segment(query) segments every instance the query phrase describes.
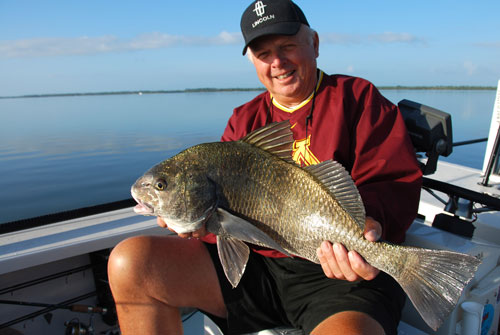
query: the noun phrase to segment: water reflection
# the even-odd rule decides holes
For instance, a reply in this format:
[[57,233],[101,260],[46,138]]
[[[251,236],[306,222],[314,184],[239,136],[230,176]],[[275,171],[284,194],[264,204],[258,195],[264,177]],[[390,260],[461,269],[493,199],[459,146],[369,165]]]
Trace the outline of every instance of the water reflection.
[[[211,92],[150,95],[97,96],[17,99],[0,100],[0,191],[0,223],[129,198],[129,187],[147,168],[185,148],[195,144],[219,140],[233,108],[253,98],[258,92]],[[387,90],[382,93],[395,104],[402,99],[413,100],[442,110],[452,114],[455,141],[465,140],[487,136],[495,95],[495,91],[443,91]],[[447,160],[481,169],[485,144],[476,144],[472,147],[457,147]]]

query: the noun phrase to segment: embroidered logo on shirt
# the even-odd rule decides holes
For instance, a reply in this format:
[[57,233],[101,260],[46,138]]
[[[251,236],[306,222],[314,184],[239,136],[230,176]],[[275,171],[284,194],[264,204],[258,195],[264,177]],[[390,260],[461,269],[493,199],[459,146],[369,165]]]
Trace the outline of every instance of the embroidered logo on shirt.
[[320,162],[315,156],[310,149],[310,144],[311,134],[305,139],[299,140],[295,140],[293,144],[292,156],[293,160],[301,166],[305,166],[314,165],[320,163]]

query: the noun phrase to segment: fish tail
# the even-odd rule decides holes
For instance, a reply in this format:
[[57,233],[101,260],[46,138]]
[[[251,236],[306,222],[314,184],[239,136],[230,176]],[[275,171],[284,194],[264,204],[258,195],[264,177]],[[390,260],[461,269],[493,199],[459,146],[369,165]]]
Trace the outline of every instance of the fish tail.
[[405,266],[398,276],[394,276],[404,290],[423,319],[433,330],[437,330],[456,306],[464,288],[473,277],[476,270],[481,262],[478,258],[468,255],[460,253],[442,250],[433,250],[410,247],[399,249],[404,253]]

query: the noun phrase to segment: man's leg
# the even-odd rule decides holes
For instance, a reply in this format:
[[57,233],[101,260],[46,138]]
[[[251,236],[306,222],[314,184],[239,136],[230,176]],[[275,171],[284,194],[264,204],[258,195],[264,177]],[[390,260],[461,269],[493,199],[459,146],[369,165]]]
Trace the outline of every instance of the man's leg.
[[368,315],[360,312],[352,311],[346,311],[344,312],[336,313],[319,324],[312,332],[313,335],[332,334],[339,334],[360,335],[364,334],[369,335],[383,335],[384,331],[382,327],[378,322]]
[[122,334],[181,334],[182,325],[177,307],[196,307],[222,318],[226,317],[226,310],[214,266],[208,253],[202,242],[196,239],[182,239],[174,236],[164,237],[135,237],[126,240],[117,245],[110,255],[108,266],[108,273],[110,284],[117,308],[118,317]]

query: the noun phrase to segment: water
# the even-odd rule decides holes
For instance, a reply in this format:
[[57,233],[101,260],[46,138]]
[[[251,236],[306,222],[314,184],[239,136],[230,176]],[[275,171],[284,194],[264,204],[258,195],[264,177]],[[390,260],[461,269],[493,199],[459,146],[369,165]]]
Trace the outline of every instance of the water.
[[[402,99],[406,99],[418,102],[424,104],[451,114],[452,118],[453,140],[455,142],[487,137],[489,133],[490,123],[494,105],[496,92],[493,90],[476,91],[472,90],[386,90],[381,92],[390,100],[395,104]],[[479,169],[482,169],[483,163],[483,159],[486,148],[486,142],[464,146],[453,147],[453,153],[448,157],[440,157],[441,160],[459,164]]]
[[[140,95],[89,96],[15,99],[0,99],[0,223],[129,198],[129,186],[149,167],[191,145],[219,139],[233,108],[253,98],[258,92],[212,92]],[[496,91],[387,90],[382,93],[390,100],[396,103],[402,99],[417,101],[452,114],[454,142],[487,136]],[[463,147],[456,147],[453,154],[445,160],[481,169],[486,143]]]

